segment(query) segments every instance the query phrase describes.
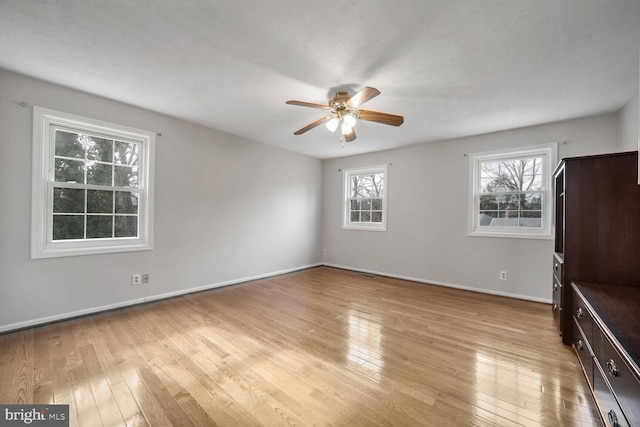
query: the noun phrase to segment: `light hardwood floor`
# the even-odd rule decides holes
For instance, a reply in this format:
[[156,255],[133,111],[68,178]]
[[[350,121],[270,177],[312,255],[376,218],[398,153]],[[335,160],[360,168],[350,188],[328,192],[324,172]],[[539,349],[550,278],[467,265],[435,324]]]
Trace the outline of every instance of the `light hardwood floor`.
[[480,294],[382,277],[367,278],[352,272],[326,267],[320,267],[290,274],[77,319],[0,336],[0,403],[69,403],[72,426],[116,425],[277,426],[283,425],[388,426],[582,426],[601,425],[574,353],[562,344],[554,328],[549,305]]

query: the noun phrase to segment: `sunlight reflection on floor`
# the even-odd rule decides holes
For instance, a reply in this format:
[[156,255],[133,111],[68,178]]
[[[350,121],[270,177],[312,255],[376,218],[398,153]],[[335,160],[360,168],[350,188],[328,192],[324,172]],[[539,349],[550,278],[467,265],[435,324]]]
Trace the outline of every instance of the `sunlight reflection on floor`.
[[351,310],[349,313],[349,322],[348,329],[349,335],[347,359],[376,374],[380,373],[384,366],[384,350],[382,346],[382,336],[380,323],[374,322],[368,319],[361,317],[357,311]]

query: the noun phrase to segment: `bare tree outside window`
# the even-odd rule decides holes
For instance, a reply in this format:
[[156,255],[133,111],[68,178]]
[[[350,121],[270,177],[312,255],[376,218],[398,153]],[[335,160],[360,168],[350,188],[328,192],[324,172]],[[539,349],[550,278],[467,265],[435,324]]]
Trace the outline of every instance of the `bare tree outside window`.
[[387,169],[386,165],[363,168],[344,170],[345,199],[343,223],[343,227],[367,230],[386,231],[386,188],[387,184],[386,179]]
[[384,178],[383,174],[368,174],[364,175],[356,175],[352,176],[352,184],[351,186],[352,198],[382,197],[383,195]]
[[544,192],[544,156],[531,156],[520,158],[483,161],[479,162],[479,199],[478,224],[482,227],[542,228],[542,224]]
[[354,175],[351,177],[350,222],[361,222],[365,223],[369,222],[378,223],[382,222],[382,200],[384,189],[384,175],[380,173],[375,174],[370,174]]

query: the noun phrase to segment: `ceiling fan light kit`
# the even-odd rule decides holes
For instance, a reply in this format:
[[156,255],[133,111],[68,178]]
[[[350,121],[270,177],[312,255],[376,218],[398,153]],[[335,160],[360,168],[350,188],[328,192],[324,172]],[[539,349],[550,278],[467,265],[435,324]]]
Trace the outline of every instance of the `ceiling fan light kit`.
[[326,122],[326,126],[331,132],[335,132],[339,125],[341,131],[340,140],[342,147],[345,141],[350,142],[356,139],[355,128],[356,121],[360,119],[395,126],[400,126],[404,121],[403,116],[371,110],[360,109],[359,106],[381,93],[377,89],[370,87],[365,87],[351,97],[347,92],[337,92],[334,97],[330,99],[327,105],[295,100],[286,101],[286,104],[302,106],[321,109],[329,112],[331,114],[321,118],[294,132],[294,135],[300,135]]

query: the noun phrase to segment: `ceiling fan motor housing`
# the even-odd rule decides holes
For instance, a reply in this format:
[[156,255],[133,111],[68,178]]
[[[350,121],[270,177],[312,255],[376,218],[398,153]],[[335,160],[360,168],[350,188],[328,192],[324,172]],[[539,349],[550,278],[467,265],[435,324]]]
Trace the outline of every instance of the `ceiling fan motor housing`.
[[329,105],[337,110],[346,109],[347,107],[347,102],[350,98],[350,97],[347,92],[344,92],[340,91],[342,92],[337,92],[335,96],[330,100]]

